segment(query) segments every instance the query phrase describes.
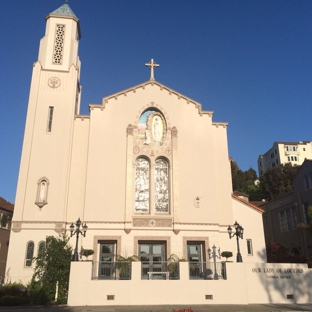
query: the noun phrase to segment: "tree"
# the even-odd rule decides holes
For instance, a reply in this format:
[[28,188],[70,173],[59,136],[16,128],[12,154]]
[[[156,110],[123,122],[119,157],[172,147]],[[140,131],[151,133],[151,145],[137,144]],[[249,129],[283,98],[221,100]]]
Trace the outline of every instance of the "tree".
[[293,191],[293,187],[292,183],[293,179],[297,172],[300,166],[295,166],[293,167],[291,163],[285,163],[287,164],[282,164],[276,167],[270,168],[260,177],[260,187],[263,193],[267,200],[271,200],[285,195]]
[[66,303],[69,283],[70,266],[72,254],[72,248],[68,243],[69,239],[64,232],[59,237],[47,236],[46,240],[45,249],[41,251],[39,257],[35,258],[36,264],[30,286],[30,288],[36,288],[40,287],[48,298],[51,301],[56,299],[56,289],[58,289],[57,300],[58,303]]
[[297,227],[304,230],[308,232],[312,235],[312,206],[311,204],[308,208],[307,213],[308,220],[307,221],[309,222],[305,223],[300,223],[296,226],[299,226]]
[[232,179],[233,191],[238,191],[244,193],[249,196],[249,200],[259,200],[263,199],[262,192],[259,187],[260,186],[255,185],[255,181],[258,179],[256,172],[253,168],[249,168],[247,171],[243,171],[240,169],[235,161],[231,161],[231,167]]

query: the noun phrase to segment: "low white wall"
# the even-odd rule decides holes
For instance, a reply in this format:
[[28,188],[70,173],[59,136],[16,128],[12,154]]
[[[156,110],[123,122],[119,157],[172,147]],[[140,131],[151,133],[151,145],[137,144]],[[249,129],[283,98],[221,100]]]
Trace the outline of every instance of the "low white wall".
[[[185,304],[189,305],[200,304],[233,304],[274,303],[312,303],[311,290],[312,274],[305,264],[263,264],[241,263],[227,263],[227,280],[189,280],[188,269],[188,262],[180,262],[180,280],[141,280],[141,262],[132,262],[132,280],[92,280],[92,262],[72,262],[71,269],[68,302],[68,306],[103,305],[130,305]],[[109,295],[114,296],[114,300],[106,300]],[[287,295],[293,295],[295,299],[287,299]],[[206,295],[211,295],[213,299],[206,299]]]

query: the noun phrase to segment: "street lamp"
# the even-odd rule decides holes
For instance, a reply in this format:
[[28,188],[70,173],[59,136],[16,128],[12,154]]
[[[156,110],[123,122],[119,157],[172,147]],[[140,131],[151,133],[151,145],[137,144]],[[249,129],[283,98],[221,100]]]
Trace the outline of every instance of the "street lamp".
[[[73,261],[78,261],[78,246],[79,234],[83,235],[84,238],[86,236],[86,232],[88,228],[88,227],[86,224],[86,222],[83,226],[79,217],[75,224],[74,226],[73,222],[70,226],[71,237],[76,234],[76,244],[73,257]],[[80,226],[82,225],[82,230],[80,230]],[[76,225],[76,229],[75,227]]]
[[235,236],[236,236],[237,242],[237,262],[243,262],[242,259],[241,252],[240,254],[239,242],[239,238],[243,239],[243,234],[244,230],[242,226],[236,221],[235,221],[234,225],[235,231],[236,232],[232,233],[232,228],[229,226],[227,230],[229,235],[229,237],[230,239]]
[[216,252],[216,248],[218,248],[214,245],[213,244],[212,251],[209,247],[208,252],[209,259],[213,258],[214,266],[214,280],[218,280],[218,276],[216,266],[216,258],[220,259],[221,258],[220,251],[220,247],[218,250],[218,255]]

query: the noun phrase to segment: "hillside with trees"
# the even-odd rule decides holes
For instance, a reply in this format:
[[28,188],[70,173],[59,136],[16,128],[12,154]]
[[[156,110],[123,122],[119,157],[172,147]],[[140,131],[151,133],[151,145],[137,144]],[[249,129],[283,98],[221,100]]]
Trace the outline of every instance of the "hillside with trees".
[[255,182],[258,179],[256,171],[251,167],[247,170],[243,171],[239,168],[237,163],[232,160],[231,165],[232,181],[233,187],[233,191],[238,191],[243,193],[249,196],[249,201],[260,201],[264,199],[268,201],[285,195],[293,191],[293,187],[292,183],[293,179],[297,172],[300,167],[298,166],[294,166],[290,163],[280,165],[273,168],[269,168],[259,179],[260,183],[256,185]]

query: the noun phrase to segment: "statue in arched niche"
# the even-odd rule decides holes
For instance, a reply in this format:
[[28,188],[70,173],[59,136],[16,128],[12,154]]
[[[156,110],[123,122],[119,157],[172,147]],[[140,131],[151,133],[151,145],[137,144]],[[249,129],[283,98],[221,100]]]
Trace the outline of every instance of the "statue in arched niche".
[[152,127],[153,137],[154,141],[159,142],[162,140],[163,134],[163,122],[159,115],[155,115],[153,118],[152,123]]
[[39,198],[39,202],[45,202],[46,200],[46,192],[47,182],[44,180],[42,180],[40,184]]

